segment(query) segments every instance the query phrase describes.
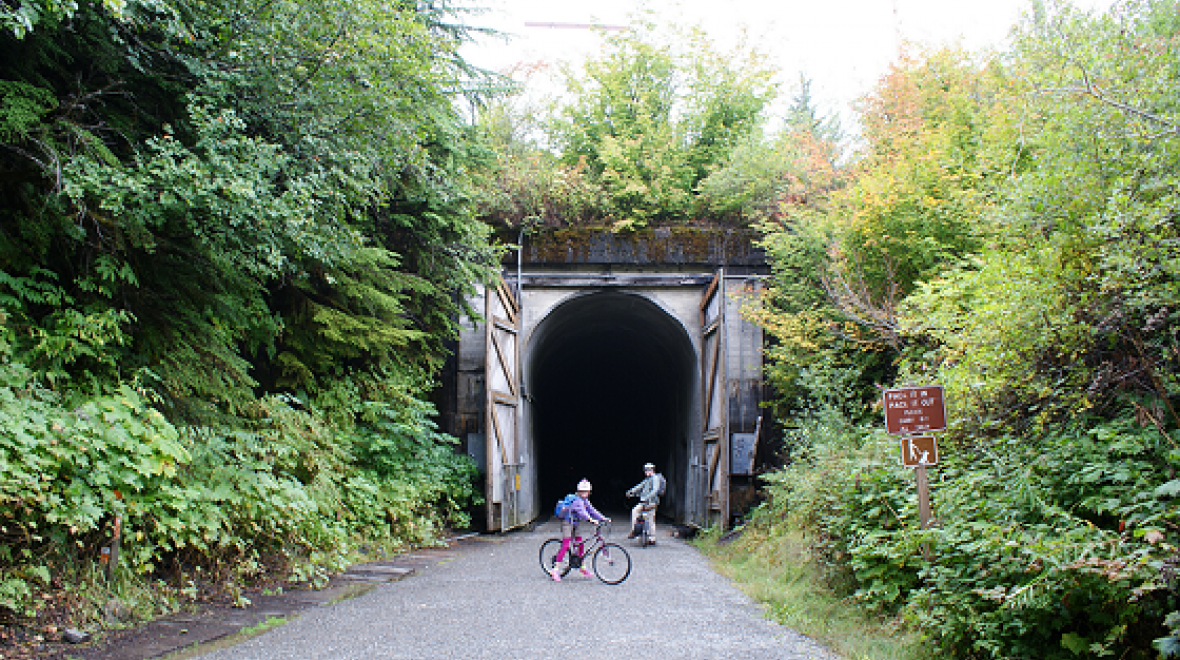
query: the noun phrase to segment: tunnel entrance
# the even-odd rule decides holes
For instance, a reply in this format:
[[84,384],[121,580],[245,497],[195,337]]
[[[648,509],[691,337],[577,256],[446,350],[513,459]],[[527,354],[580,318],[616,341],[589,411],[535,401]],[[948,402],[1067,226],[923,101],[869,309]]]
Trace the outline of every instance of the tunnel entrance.
[[556,306],[536,327],[525,349],[525,391],[531,413],[529,424],[537,465],[537,485],[543,509],[573,489],[580,478],[588,478],[595,488],[591,500],[600,511],[617,518],[636,501],[625,498],[624,492],[643,478],[642,463],[653,461],[668,480],[668,491],[661,506],[661,514],[678,520],[684,492],[677,489],[686,467],[693,425],[693,394],[697,370],[694,348],[682,324],[646,297],[617,290],[581,294]]

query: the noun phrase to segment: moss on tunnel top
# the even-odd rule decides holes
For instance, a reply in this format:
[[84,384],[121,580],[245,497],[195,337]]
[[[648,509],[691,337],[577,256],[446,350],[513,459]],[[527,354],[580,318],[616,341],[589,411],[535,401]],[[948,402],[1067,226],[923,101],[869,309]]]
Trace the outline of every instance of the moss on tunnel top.
[[[608,227],[580,227],[543,228],[538,232],[524,237],[522,260],[528,264],[618,264],[647,265],[651,264],[702,265],[722,264],[759,266],[766,264],[764,252],[754,244],[758,236],[756,231],[746,228],[694,226],[658,227],[614,234]],[[503,242],[513,244],[519,239],[515,230],[505,229],[497,233]],[[505,255],[505,263],[516,261],[515,250]]]

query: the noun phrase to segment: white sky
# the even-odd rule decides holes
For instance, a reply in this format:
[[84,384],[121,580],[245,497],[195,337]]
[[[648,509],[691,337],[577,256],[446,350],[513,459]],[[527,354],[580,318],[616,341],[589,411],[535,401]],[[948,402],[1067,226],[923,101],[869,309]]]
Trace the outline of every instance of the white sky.
[[[1002,46],[1010,28],[1031,5],[1029,0],[647,0],[641,5],[654,11],[657,20],[703,26],[715,42],[723,48],[732,44],[742,29],[747,30],[750,42],[771,55],[778,68],[787,98],[801,71],[812,80],[812,97],[824,112],[839,112],[849,129],[850,103],[867,92],[897,56],[900,40],[925,44],[960,43],[971,50]],[[634,0],[466,0],[489,11],[467,20],[471,23],[494,28],[517,36],[507,43],[490,39],[463,51],[472,64],[505,72],[517,65],[546,65],[577,60],[597,52],[600,39],[593,30],[529,27],[526,23],[604,24],[624,26],[640,3]],[[1114,0],[1074,0],[1078,6],[1105,10]]]

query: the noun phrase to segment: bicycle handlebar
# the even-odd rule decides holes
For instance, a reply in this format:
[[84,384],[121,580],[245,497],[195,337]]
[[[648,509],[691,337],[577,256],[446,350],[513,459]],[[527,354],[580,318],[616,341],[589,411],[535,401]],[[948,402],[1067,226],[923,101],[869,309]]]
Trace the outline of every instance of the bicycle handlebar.
[[[591,521],[594,523],[596,535],[603,537],[608,536],[610,528],[611,521]],[[603,532],[603,527],[605,527],[607,531]]]

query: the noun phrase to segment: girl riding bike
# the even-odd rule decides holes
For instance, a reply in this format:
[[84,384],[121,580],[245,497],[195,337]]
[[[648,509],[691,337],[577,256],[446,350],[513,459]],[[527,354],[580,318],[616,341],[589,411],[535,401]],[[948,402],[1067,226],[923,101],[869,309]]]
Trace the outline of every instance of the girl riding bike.
[[[578,523],[585,521],[607,522],[611,520],[598,512],[588,499],[592,488],[589,480],[583,479],[576,486],[576,496],[571,504],[566,508],[565,513],[561,518],[562,522],[562,545],[556,557],[556,563],[560,564],[573,541]],[[549,571],[553,581],[561,581],[561,572],[556,566]],[[585,576],[591,576],[591,572],[587,566],[582,565],[580,571]],[[577,541],[581,542],[580,534]]]

